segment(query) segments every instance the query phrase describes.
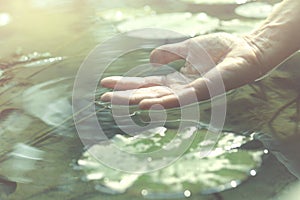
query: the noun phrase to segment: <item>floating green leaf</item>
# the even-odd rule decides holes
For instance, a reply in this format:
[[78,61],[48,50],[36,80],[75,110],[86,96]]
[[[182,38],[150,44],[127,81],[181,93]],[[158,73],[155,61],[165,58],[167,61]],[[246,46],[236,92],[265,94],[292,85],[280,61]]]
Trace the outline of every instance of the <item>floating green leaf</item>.
[[[252,140],[254,138],[224,132],[220,137],[215,146],[205,157],[201,157],[200,153],[206,145],[209,145],[210,141],[204,140],[207,130],[205,129],[199,130],[195,127],[191,127],[194,139],[188,150],[180,158],[170,165],[157,171],[143,174],[139,173],[128,173],[119,171],[108,167],[98,161],[87,152],[92,152],[96,154],[110,148],[110,145],[117,146],[123,151],[134,153],[139,153],[152,152],[164,147],[176,136],[176,131],[160,127],[146,132],[140,135],[132,137],[117,135],[113,138],[111,144],[98,144],[91,147],[90,151],[86,152],[78,162],[81,169],[85,171],[86,175],[83,180],[90,181],[94,181],[96,189],[102,192],[111,194],[122,193],[126,191],[130,193],[141,194],[147,198],[182,197],[190,195],[192,193],[210,193],[222,191],[226,189],[236,187],[251,175],[255,175],[255,169],[259,167],[261,163],[262,150],[243,150],[239,149],[240,146]],[[140,165],[146,168],[159,162],[163,162],[150,157],[147,164],[143,161],[123,163],[129,166]],[[185,140],[192,138],[185,137],[181,137],[179,144]],[[176,146],[171,146],[170,152],[176,152]],[[116,155],[108,155],[112,159],[116,159]]]

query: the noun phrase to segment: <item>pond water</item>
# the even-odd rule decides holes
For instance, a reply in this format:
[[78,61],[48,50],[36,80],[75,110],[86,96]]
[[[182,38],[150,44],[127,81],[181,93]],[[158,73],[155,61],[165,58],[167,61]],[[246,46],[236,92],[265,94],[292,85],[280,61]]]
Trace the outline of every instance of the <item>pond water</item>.
[[[181,129],[178,139],[179,143],[190,137],[196,135],[194,142],[180,160],[160,171],[142,175],[130,174],[110,169],[90,157],[77,134],[72,116],[71,96],[76,73],[87,55],[99,44],[120,33],[140,28],[152,27],[169,29],[183,33],[185,37],[166,40],[166,36],[146,33],[129,35],[127,40],[134,41],[147,40],[146,48],[120,57],[111,64],[102,76],[123,74],[135,66],[149,63],[148,54],[158,43],[173,42],[197,35],[221,31],[237,34],[245,33],[259,24],[277,1],[264,1],[254,4],[249,1],[248,6],[238,7],[248,1],[215,0],[183,0],[179,1],[165,0],[138,1],[132,0],[113,0],[109,1],[95,0],[46,0],[42,1],[36,0],[21,1],[17,0],[2,0],[0,12],[0,120],[0,199],[32,200],[39,199],[93,200],[98,199],[175,199],[220,200],[284,199],[286,186],[296,182],[295,169],[300,160],[297,155],[297,143],[299,128],[299,82],[300,74],[297,69],[300,64],[300,54],[295,55],[266,78],[228,93],[227,115],[224,128],[212,156],[205,159],[198,158],[195,152],[203,140],[211,114],[211,108],[207,104],[200,104],[201,124],[189,124],[189,129]],[[168,114],[168,123],[148,130],[144,134],[131,137],[119,135],[122,131],[111,118],[110,106],[97,102],[99,121],[113,141],[125,150],[144,153],[161,147],[175,137],[179,124],[177,110],[171,110]],[[99,152],[107,152],[112,148],[95,140],[90,151]],[[140,123],[145,123],[148,113],[134,112],[134,118]],[[152,163],[163,163],[154,156],[147,159]],[[260,13],[248,11],[254,8],[260,9]],[[115,52],[114,47],[107,47],[106,51]],[[107,156],[114,158],[115,153],[109,151]],[[88,126],[83,130],[92,132]],[[273,137],[279,139],[282,143],[276,142]],[[128,167],[133,163],[124,163]],[[199,31],[194,30],[199,25]],[[281,163],[278,158],[285,161]],[[168,153],[167,159],[171,157]]]

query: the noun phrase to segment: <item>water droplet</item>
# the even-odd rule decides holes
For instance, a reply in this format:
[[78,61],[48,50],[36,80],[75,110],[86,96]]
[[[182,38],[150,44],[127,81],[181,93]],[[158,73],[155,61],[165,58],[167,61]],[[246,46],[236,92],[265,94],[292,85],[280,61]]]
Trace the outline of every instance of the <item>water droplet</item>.
[[141,192],[141,193],[143,196],[147,196],[148,195],[148,191],[145,189],[144,188]]
[[190,197],[191,196],[191,192],[189,190],[185,190],[184,193],[185,198],[186,197]]
[[255,176],[257,174],[256,170],[251,170],[250,173],[251,176]]
[[237,186],[238,185],[236,181],[231,181],[231,184],[230,182],[231,187],[236,188]]
[[153,161],[152,160],[152,157],[148,157],[147,160],[149,162]]
[[268,148],[267,150],[266,148],[263,152],[265,153],[263,154],[268,154],[269,152]]

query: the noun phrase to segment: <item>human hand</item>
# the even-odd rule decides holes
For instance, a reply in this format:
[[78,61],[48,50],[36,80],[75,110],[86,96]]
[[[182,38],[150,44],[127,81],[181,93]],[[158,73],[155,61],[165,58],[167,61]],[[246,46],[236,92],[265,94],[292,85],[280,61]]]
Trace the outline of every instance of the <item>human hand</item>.
[[[220,94],[222,90],[212,93],[209,87],[221,81],[225,88],[224,92],[238,87],[251,82],[263,75],[269,70],[260,62],[261,52],[254,44],[250,36],[240,37],[225,33],[216,33],[189,39],[180,43],[164,45],[156,49],[151,53],[150,62],[154,64],[166,64],[181,59],[187,60],[185,66],[181,68],[180,73],[174,73],[164,76],[134,77],[125,77],[115,76],[104,78],[101,82],[102,87],[114,89],[116,91],[104,93],[101,98],[102,101],[112,101],[113,104],[138,104],[141,109],[149,109],[154,105],[160,105],[166,108],[170,108],[177,107],[199,101],[205,100]],[[190,98],[194,95],[197,98]]]

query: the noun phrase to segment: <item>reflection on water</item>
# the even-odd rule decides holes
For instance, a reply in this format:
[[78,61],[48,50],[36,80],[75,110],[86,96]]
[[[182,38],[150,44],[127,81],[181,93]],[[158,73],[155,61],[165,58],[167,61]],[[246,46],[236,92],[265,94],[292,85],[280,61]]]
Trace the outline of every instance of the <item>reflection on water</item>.
[[[179,197],[183,197],[187,188],[190,193],[196,194],[200,193],[204,194],[208,194],[222,191],[229,188],[235,188],[246,178],[250,175],[254,176],[261,163],[263,151],[258,149],[252,151],[239,149],[243,144],[252,140],[252,137],[240,136],[225,132],[221,135],[215,148],[211,150],[209,154],[205,159],[201,159],[200,153],[206,150],[213,141],[205,141],[204,137],[207,130],[203,129],[199,131],[197,127],[193,126],[185,129],[178,133],[178,138],[174,139],[173,138],[176,134],[176,130],[168,129],[161,127],[146,131],[140,135],[129,137],[117,135],[113,138],[111,144],[99,143],[91,147],[78,162],[80,169],[86,172],[85,180],[93,181],[96,185],[97,189],[105,193],[113,193],[117,194],[126,192],[139,194],[142,191],[147,191],[147,194],[141,194],[147,198]],[[178,153],[180,145],[193,138],[193,142],[186,152],[181,157],[169,166],[162,168],[175,158]],[[101,156],[102,160],[107,160],[106,164],[113,167],[108,167],[97,161],[94,156],[105,153],[108,158]],[[135,153],[136,156],[134,156],[114,151],[115,146],[126,152]],[[138,171],[142,170],[151,172],[146,174],[141,173],[131,174],[129,170]],[[146,160],[143,156],[136,155],[138,153],[150,153]],[[115,166],[122,168],[125,172],[112,168]],[[158,166],[162,169],[152,172]],[[171,145],[168,145],[172,139],[175,142]],[[159,151],[159,156],[154,153],[155,151]],[[111,157],[111,153],[115,156]],[[122,161],[123,158],[127,162]]]
[[15,52],[11,57],[0,60],[0,68],[4,69],[6,68],[13,67],[17,65],[22,64],[22,67],[38,67],[52,63],[62,61],[63,59],[63,57],[52,57],[50,53],[49,52],[43,53],[34,52],[32,53],[24,54],[21,52]]
[[4,26],[8,24],[10,22],[11,18],[9,14],[7,13],[0,13],[0,26]]
[[[71,120],[70,98],[73,80],[78,68],[87,54],[97,44],[118,33],[118,27],[127,20],[131,20],[137,17],[174,12],[189,12],[196,14],[206,11],[212,16],[220,19],[220,23],[214,29],[237,33],[241,33],[257,25],[259,21],[246,18],[240,19],[234,14],[235,4],[223,5],[196,5],[188,1],[154,1],[115,0],[109,1],[91,0],[87,1],[73,0],[20,1],[16,0],[3,0],[1,4],[0,17],[0,55],[0,147],[0,199],[90,199],[141,199],[150,195],[151,191],[144,184],[147,180],[132,188],[139,191],[115,196],[102,194],[110,192],[100,184],[95,184],[91,181],[85,181],[81,178],[93,179],[103,176],[103,171],[87,174],[81,170],[73,170],[78,167],[77,160],[83,162],[82,157],[84,150],[77,136]],[[270,77],[262,81],[244,87],[229,95],[229,108],[225,129],[248,136],[254,132],[268,134],[281,139],[297,134],[299,130],[299,72],[296,70],[300,60],[296,58],[286,63]],[[200,196],[195,190],[188,187],[181,191],[181,196],[167,196],[170,198],[177,197],[206,200],[211,199],[269,199],[282,190],[285,185],[293,182],[295,178],[268,151],[278,151],[284,163],[297,175],[298,166],[297,145],[292,145],[288,139],[278,145],[273,139],[269,141],[261,139],[270,150],[265,149],[259,141],[241,146],[247,150],[254,149],[264,150],[266,156],[261,168],[255,170],[248,166],[247,170],[252,178],[238,187],[239,182],[230,181],[230,186],[236,189],[214,195]],[[147,63],[149,51],[143,51],[117,59],[105,73],[105,75],[120,74],[137,65]],[[210,118],[210,107],[203,107],[201,115],[204,124]],[[167,171],[163,177],[167,184],[173,190],[169,177],[171,172]],[[178,171],[183,174],[188,168],[198,164],[191,161],[192,165]],[[127,183],[134,184],[135,178],[130,176]],[[192,181],[194,177],[189,176],[185,177],[187,181]],[[172,168],[172,173],[176,175],[176,170]],[[117,181],[114,186],[122,183]],[[126,190],[126,185],[120,189]],[[236,159],[237,162],[243,159]]]
[[109,22],[118,22],[126,20],[133,19],[139,17],[150,15],[154,15],[156,14],[154,10],[149,6],[144,6],[143,8],[137,9],[138,8],[124,7],[116,8],[105,10],[107,9],[99,10],[99,13],[98,11],[97,16],[101,17],[101,19],[102,19]]

